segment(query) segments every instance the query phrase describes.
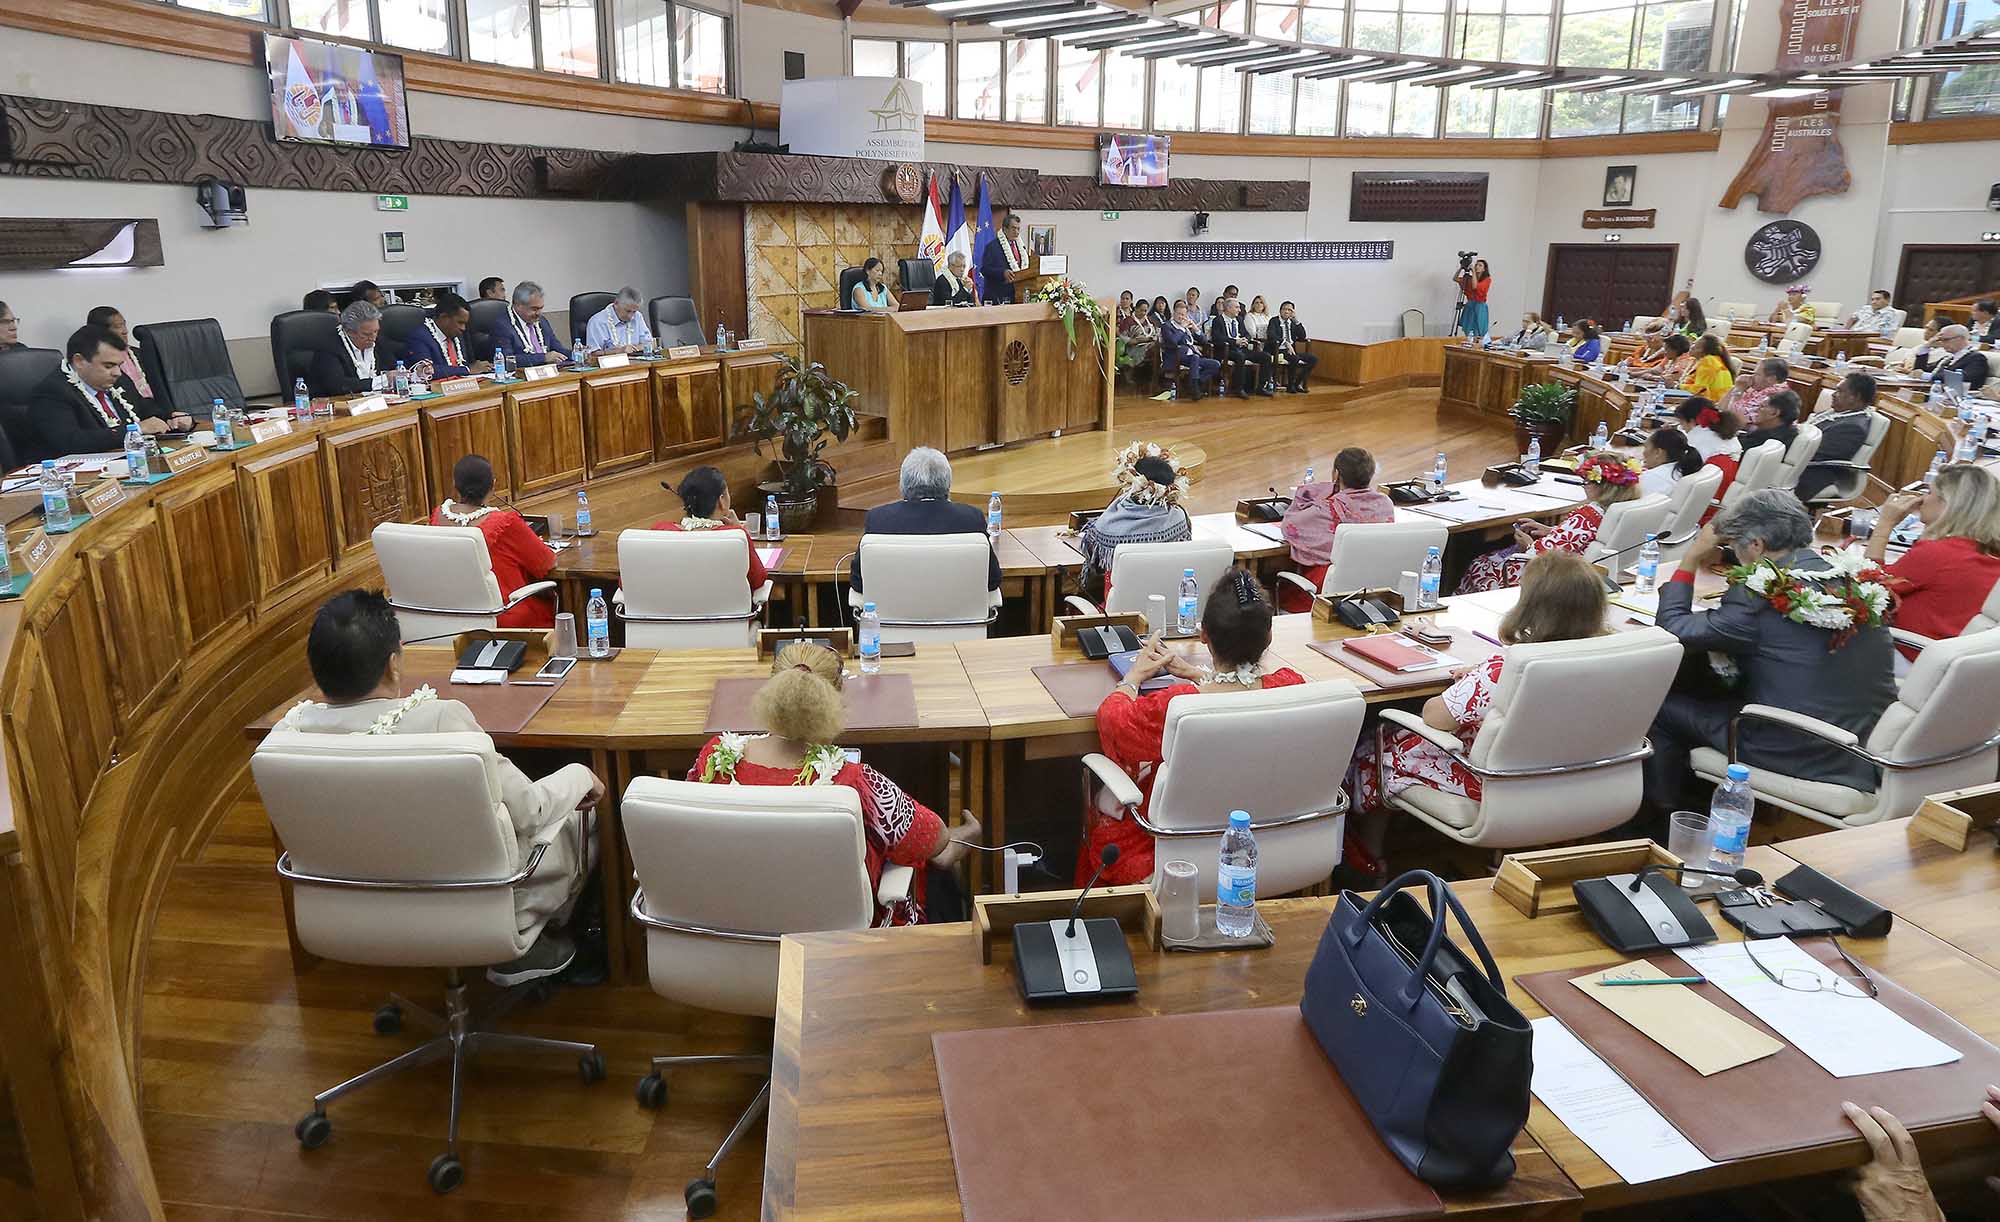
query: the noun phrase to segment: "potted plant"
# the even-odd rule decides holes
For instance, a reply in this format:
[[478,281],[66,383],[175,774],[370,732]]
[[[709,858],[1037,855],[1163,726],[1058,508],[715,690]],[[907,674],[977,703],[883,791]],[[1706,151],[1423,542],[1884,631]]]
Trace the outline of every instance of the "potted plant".
[[787,533],[809,530],[817,513],[822,492],[831,489],[837,481],[837,469],[822,456],[830,441],[844,441],[856,427],[856,415],[853,405],[859,394],[828,374],[822,365],[787,356],[778,382],[770,392],[754,394],[750,427],[755,436],[754,451],[764,455],[766,442],[772,443],[779,478],[758,483],[761,494],[777,498],[782,529]]
[[1559,453],[1577,407],[1578,397],[1575,389],[1555,382],[1523,386],[1509,413],[1515,422],[1516,454],[1526,454],[1531,437],[1539,440],[1541,454],[1546,457]]

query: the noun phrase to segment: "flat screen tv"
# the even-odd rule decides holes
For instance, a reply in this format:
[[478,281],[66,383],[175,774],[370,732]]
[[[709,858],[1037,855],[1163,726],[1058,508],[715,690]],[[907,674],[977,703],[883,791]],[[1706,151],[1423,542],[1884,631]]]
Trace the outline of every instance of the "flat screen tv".
[[1148,187],[1167,187],[1171,136],[1103,133],[1099,135],[1100,185]]
[[410,137],[402,56],[345,45],[266,34],[265,49],[275,133],[278,140],[403,148],[409,147]]

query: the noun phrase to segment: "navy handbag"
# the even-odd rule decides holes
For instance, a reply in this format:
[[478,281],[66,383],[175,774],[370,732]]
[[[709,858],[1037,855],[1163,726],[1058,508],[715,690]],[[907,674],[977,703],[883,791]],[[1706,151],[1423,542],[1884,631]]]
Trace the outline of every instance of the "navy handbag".
[[[1528,1115],[1533,1031],[1506,994],[1497,966],[1456,898],[1437,875],[1419,870],[1406,872],[1366,902],[1352,890],[1342,892],[1308,971],[1301,1006],[1303,1018],[1388,1147],[1420,1179],[1436,1187],[1484,1187],[1504,1182],[1515,1172],[1510,1147]],[[1446,912],[1454,913],[1478,960],[1473,962],[1445,936]],[[1428,887],[1429,911],[1404,889]]]

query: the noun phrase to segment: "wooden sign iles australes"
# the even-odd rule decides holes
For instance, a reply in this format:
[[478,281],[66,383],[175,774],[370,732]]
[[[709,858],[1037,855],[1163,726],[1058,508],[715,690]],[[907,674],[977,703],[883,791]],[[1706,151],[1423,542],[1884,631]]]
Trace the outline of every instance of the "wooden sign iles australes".
[[[1746,195],[1757,195],[1760,212],[1784,216],[1809,196],[1846,193],[1852,182],[1838,134],[1842,91],[1834,90],[1804,98],[1770,102],[1761,140],[1720,199],[1721,207],[1734,209]],[[1780,45],[1775,67],[1779,71],[1818,68],[1848,60],[1862,0],[1784,0],[1779,9]]]

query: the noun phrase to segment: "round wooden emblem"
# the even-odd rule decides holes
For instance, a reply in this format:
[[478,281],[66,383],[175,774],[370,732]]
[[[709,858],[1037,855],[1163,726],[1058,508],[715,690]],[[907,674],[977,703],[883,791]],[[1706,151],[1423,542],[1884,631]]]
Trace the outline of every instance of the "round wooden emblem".
[[1027,346],[1021,340],[1015,340],[1008,345],[1003,354],[1003,373],[1009,386],[1020,386],[1027,380],[1031,369],[1031,355]]
[[922,179],[917,166],[911,163],[899,163],[884,171],[882,184],[885,196],[892,201],[908,204],[918,203],[921,198]]

